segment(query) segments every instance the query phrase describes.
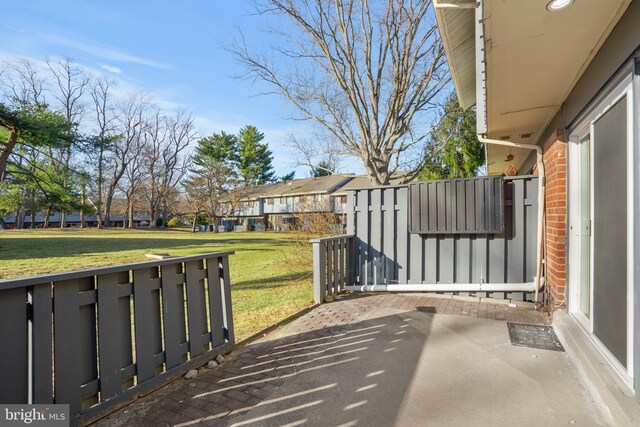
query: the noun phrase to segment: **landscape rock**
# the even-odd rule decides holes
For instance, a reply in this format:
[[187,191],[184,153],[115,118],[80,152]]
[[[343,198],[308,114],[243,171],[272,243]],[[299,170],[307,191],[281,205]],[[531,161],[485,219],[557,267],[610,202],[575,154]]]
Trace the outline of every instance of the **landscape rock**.
[[215,366],[219,366],[218,365],[215,360],[210,360],[207,364],[207,368],[211,369],[217,367]]
[[223,356],[222,355],[218,355],[215,360],[218,364],[222,364],[224,361],[225,360]]
[[195,370],[189,370],[184,376],[185,379],[192,379],[196,377],[197,375],[197,371]]

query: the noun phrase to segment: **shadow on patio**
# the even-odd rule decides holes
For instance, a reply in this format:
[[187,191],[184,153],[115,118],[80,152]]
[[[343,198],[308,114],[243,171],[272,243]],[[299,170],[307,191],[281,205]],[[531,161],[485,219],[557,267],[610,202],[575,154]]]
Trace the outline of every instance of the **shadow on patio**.
[[[201,370],[194,380],[181,379],[141,399],[100,421],[96,425],[228,425],[241,426],[288,425],[376,426],[399,425],[554,425],[575,422],[582,425],[599,425],[599,416],[591,408],[585,392],[577,382],[563,353],[510,346],[505,322],[478,319],[479,313],[504,312],[506,317],[542,322],[542,316],[535,312],[501,306],[427,297],[423,295],[376,295],[346,298],[320,307],[255,343],[237,351],[221,367]],[[433,314],[447,312],[448,305],[467,307],[450,311],[458,316]]]

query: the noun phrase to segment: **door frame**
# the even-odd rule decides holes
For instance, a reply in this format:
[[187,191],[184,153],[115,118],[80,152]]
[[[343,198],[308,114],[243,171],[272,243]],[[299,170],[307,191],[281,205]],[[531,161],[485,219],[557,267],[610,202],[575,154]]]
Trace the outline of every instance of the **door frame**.
[[[592,330],[593,304],[593,252],[589,246],[589,274],[587,278],[582,277],[584,271],[581,267],[583,258],[582,237],[573,230],[582,228],[583,215],[582,190],[579,186],[583,168],[581,161],[583,147],[579,146],[585,137],[589,136],[589,176],[590,180],[588,214],[591,222],[593,214],[592,153],[593,146],[592,141],[593,126],[588,122],[572,131],[569,139],[567,156],[568,160],[567,187],[568,206],[567,267],[567,281],[571,284],[568,288],[569,292],[568,299],[568,309],[584,330]],[[589,284],[589,318],[581,310],[581,289],[583,280],[587,280]],[[591,224],[590,231],[589,243],[592,244]],[[571,186],[573,182],[578,183],[576,187]]]
[[[637,126],[636,105],[638,96],[633,67],[629,65],[590,103],[588,109],[579,116],[569,130],[567,175],[568,233],[567,262],[568,296],[568,310],[595,346],[604,356],[626,384],[633,390],[634,386],[635,353],[634,348],[636,330],[634,330],[635,318],[634,302],[635,290],[635,240],[638,230],[635,218],[636,208],[637,177],[634,166],[637,155],[636,130]],[[594,312],[593,305],[594,234],[591,229],[590,242],[590,266],[589,270],[590,314],[589,319],[580,312],[580,287],[581,275],[579,266],[581,255],[581,241],[574,231],[580,216],[580,192],[578,186],[573,187],[572,182],[578,182],[580,171],[578,142],[588,134],[590,135],[589,172],[591,178],[590,189],[590,218],[593,219],[594,208],[593,191],[593,159],[594,145],[598,142],[593,139],[594,123],[605,114],[619,101],[626,96],[627,107],[627,232],[628,236],[627,243],[627,368],[620,363],[593,333]]]

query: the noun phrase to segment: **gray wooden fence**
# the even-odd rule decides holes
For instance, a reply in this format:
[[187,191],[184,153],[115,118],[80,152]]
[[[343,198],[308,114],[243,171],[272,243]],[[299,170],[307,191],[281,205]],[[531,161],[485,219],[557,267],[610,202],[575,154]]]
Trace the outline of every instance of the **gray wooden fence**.
[[313,250],[314,297],[315,301],[320,303],[324,301],[326,295],[339,293],[347,286],[353,283],[354,252],[353,241],[354,243],[353,235],[347,235],[316,239],[312,240]]
[[232,351],[234,344],[228,257],[233,251],[208,254],[12,280],[0,281],[0,344],[0,403],[69,404],[73,424],[82,423],[151,390],[220,354]]
[[[409,186],[389,186],[349,191],[347,206],[347,233],[341,245],[352,249],[344,267],[348,277],[337,281],[345,286],[409,284],[424,285],[424,291],[429,292],[429,284],[510,283],[524,283],[533,282],[536,274],[536,251],[538,203],[538,178],[534,176],[505,177],[504,184],[504,230],[499,234],[423,234],[409,233]],[[329,239],[319,239],[316,243],[314,271],[315,275],[316,299],[320,303],[326,294],[332,293],[336,290],[326,284],[334,284],[335,266],[326,260],[334,259],[335,244]],[[523,292],[461,292],[458,294],[522,300],[528,297]]]

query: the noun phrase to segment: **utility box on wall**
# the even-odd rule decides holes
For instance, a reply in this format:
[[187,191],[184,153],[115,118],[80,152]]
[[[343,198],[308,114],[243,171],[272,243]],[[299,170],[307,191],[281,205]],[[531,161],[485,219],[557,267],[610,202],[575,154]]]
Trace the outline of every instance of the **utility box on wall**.
[[409,185],[409,232],[420,234],[498,234],[504,232],[504,179],[500,176],[492,176],[418,182]]

